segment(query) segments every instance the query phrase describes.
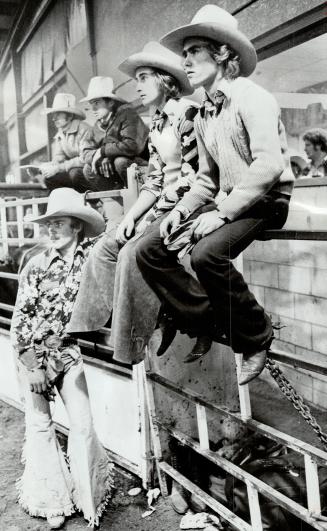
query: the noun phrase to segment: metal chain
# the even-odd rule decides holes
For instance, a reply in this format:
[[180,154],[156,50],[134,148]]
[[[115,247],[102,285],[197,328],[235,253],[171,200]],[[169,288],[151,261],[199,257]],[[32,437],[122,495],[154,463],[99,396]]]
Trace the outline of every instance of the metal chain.
[[314,431],[327,452],[327,434],[323,432],[321,427],[318,423],[316,419],[312,414],[309,406],[304,403],[303,397],[298,394],[275,361],[270,358],[267,358],[266,367],[275,381],[276,381],[280,389],[287,399],[291,402],[294,407]]

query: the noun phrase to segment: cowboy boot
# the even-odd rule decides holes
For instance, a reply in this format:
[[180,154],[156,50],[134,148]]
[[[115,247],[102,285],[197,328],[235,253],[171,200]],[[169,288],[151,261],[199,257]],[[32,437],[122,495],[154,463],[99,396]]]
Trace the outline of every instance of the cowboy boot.
[[58,529],[62,527],[65,521],[65,517],[64,515],[61,515],[57,516],[48,516],[47,519],[48,524],[51,529]]
[[212,345],[212,338],[206,335],[201,335],[203,336],[198,336],[196,342],[191,351],[184,359],[184,363],[190,363],[195,361],[203,357],[210,349]]
[[[187,492],[177,481],[173,480],[172,485],[172,489],[169,498],[170,503],[174,510],[179,514],[185,514],[189,508],[187,500]],[[171,455],[171,464],[174,469],[178,470],[178,461],[176,455]]]
[[176,335],[177,331],[172,318],[165,313],[163,313],[159,321],[159,327],[162,333],[162,337],[160,345],[157,351],[157,356],[159,357],[163,355],[167,350],[173,341]]
[[241,372],[238,381],[239,385],[243,385],[247,384],[256,378],[264,369],[267,357],[267,350],[265,350],[249,355],[243,355],[243,359],[242,363]]

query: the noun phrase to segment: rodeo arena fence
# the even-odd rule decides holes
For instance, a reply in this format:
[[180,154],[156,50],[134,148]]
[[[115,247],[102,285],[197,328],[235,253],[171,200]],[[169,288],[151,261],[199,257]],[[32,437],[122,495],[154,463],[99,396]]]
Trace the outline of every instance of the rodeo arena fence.
[[[95,421],[99,435],[114,461],[141,478],[144,488],[149,488],[153,481],[155,466],[159,480],[161,492],[165,497],[168,493],[166,480],[168,475],[190,492],[196,495],[234,529],[248,531],[263,531],[260,504],[262,498],[270,500],[318,530],[327,530],[327,518],[321,515],[321,510],[318,465],[327,465],[327,437],[311,413],[310,409],[283,374],[276,361],[312,373],[327,375],[327,366],[296,359],[286,352],[271,350],[266,366],[282,392],[308,424],[312,427],[325,450],[315,447],[252,418],[249,386],[238,386],[240,407],[237,413],[230,410],[224,405],[205,400],[201,395],[186,387],[179,385],[151,370],[147,360],[130,368],[106,360],[112,353],[112,349],[105,344],[80,339],[79,343],[82,348],[90,394],[96,402]],[[229,419],[290,449],[303,457],[306,481],[307,507],[301,505],[227,459],[210,450],[207,417],[207,412]],[[225,505],[204,491],[164,460],[161,445],[162,431],[246,485],[250,517],[250,524],[240,518]],[[26,199],[0,200],[1,226],[1,243],[5,254],[11,246],[21,246],[39,243],[39,227],[34,223],[32,239],[24,237],[24,228],[29,221],[24,221],[24,213],[28,207],[34,216],[39,215],[39,207],[47,202],[47,197]],[[199,441],[163,422],[157,412],[154,390],[159,385],[166,393],[187,401],[195,408]],[[22,409],[14,354],[10,346],[8,329],[11,319],[0,315],[1,362],[0,397],[9,404]],[[128,171],[128,189],[87,194],[89,199],[121,199],[125,213],[137,198],[138,188],[135,167]],[[263,233],[262,239],[314,240],[327,241],[327,231],[281,229]],[[54,415],[57,428],[67,434],[67,422],[62,405],[56,401]],[[18,274],[0,272],[0,278],[18,281]],[[15,222],[8,221],[7,212],[9,208],[16,211]],[[0,302],[0,309],[10,314],[14,307]],[[235,354],[237,371],[241,370],[242,354]],[[14,224],[17,228],[15,237],[11,237],[9,228]],[[236,266],[242,271],[242,256],[237,259]],[[110,336],[110,329],[103,328],[100,332],[105,336]],[[111,441],[106,434],[111,429]],[[112,424],[116,425],[112,435]]]

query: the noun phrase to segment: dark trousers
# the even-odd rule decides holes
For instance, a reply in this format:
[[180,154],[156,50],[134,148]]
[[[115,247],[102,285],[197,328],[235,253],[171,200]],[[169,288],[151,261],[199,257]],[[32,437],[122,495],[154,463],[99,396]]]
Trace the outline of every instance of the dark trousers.
[[121,156],[111,159],[106,157],[99,162],[97,173],[93,173],[90,164],[85,164],[83,172],[84,172],[84,177],[88,184],[88,189],[94,191],[101,191],[122,189],[127,187],[127,170],[134,162],[140,165],[145,165],[146,161],[139,157],[131,158]]
[[53,176],[45,179],[45,184],[49,190],[53,190],[57,188],[64,187],[74,188],[77,192],[82,193],[90,189],[89,185],[83,174],[83,168],[77,167],[73,168],[67,172],[60,172]]
[[[265,228],[281,228],[286,221],[289,200],[283,195],[271,193],[263,198],[244,214],[234,221],[227,224],[201,239],[195,246],[191,254],[191,264],[197,276],[198,281],[189,274],[177,260],[177,252],[168,251],[160,237],[159,230],[142,238],[136,247],[136,257],[138,265],[144,278],[171,314],[179,328],[192,329],[202,327],[206,332],[212,317],[217,330],[225,334],[231,347],[236,352],[253,353],[261,350],[270,344],[273,335],[271,321],[248,288],[241,273],[237,271],[231,261],[249,246]],[[208,204],[198,210],[190,217],[196,219],[201,213],[215,209],[215,204]]]

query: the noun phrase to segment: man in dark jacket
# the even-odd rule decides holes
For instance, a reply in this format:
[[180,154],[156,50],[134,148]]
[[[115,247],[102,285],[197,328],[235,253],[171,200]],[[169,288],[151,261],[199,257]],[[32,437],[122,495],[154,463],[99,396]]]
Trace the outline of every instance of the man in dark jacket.
[[127,186],[127,168],[134,162],[138,162],[145,152],[148,134],[148,129],[138,114],[113,92],[113,82],[111,77],[97,77],[91,78],[87,96],[80,101],[88,101],[97,119],[96,123],[84,140],[81,147],[81,156],[84,163],[84,175],[89,184],[89,188],[95,191],[123,188]]

